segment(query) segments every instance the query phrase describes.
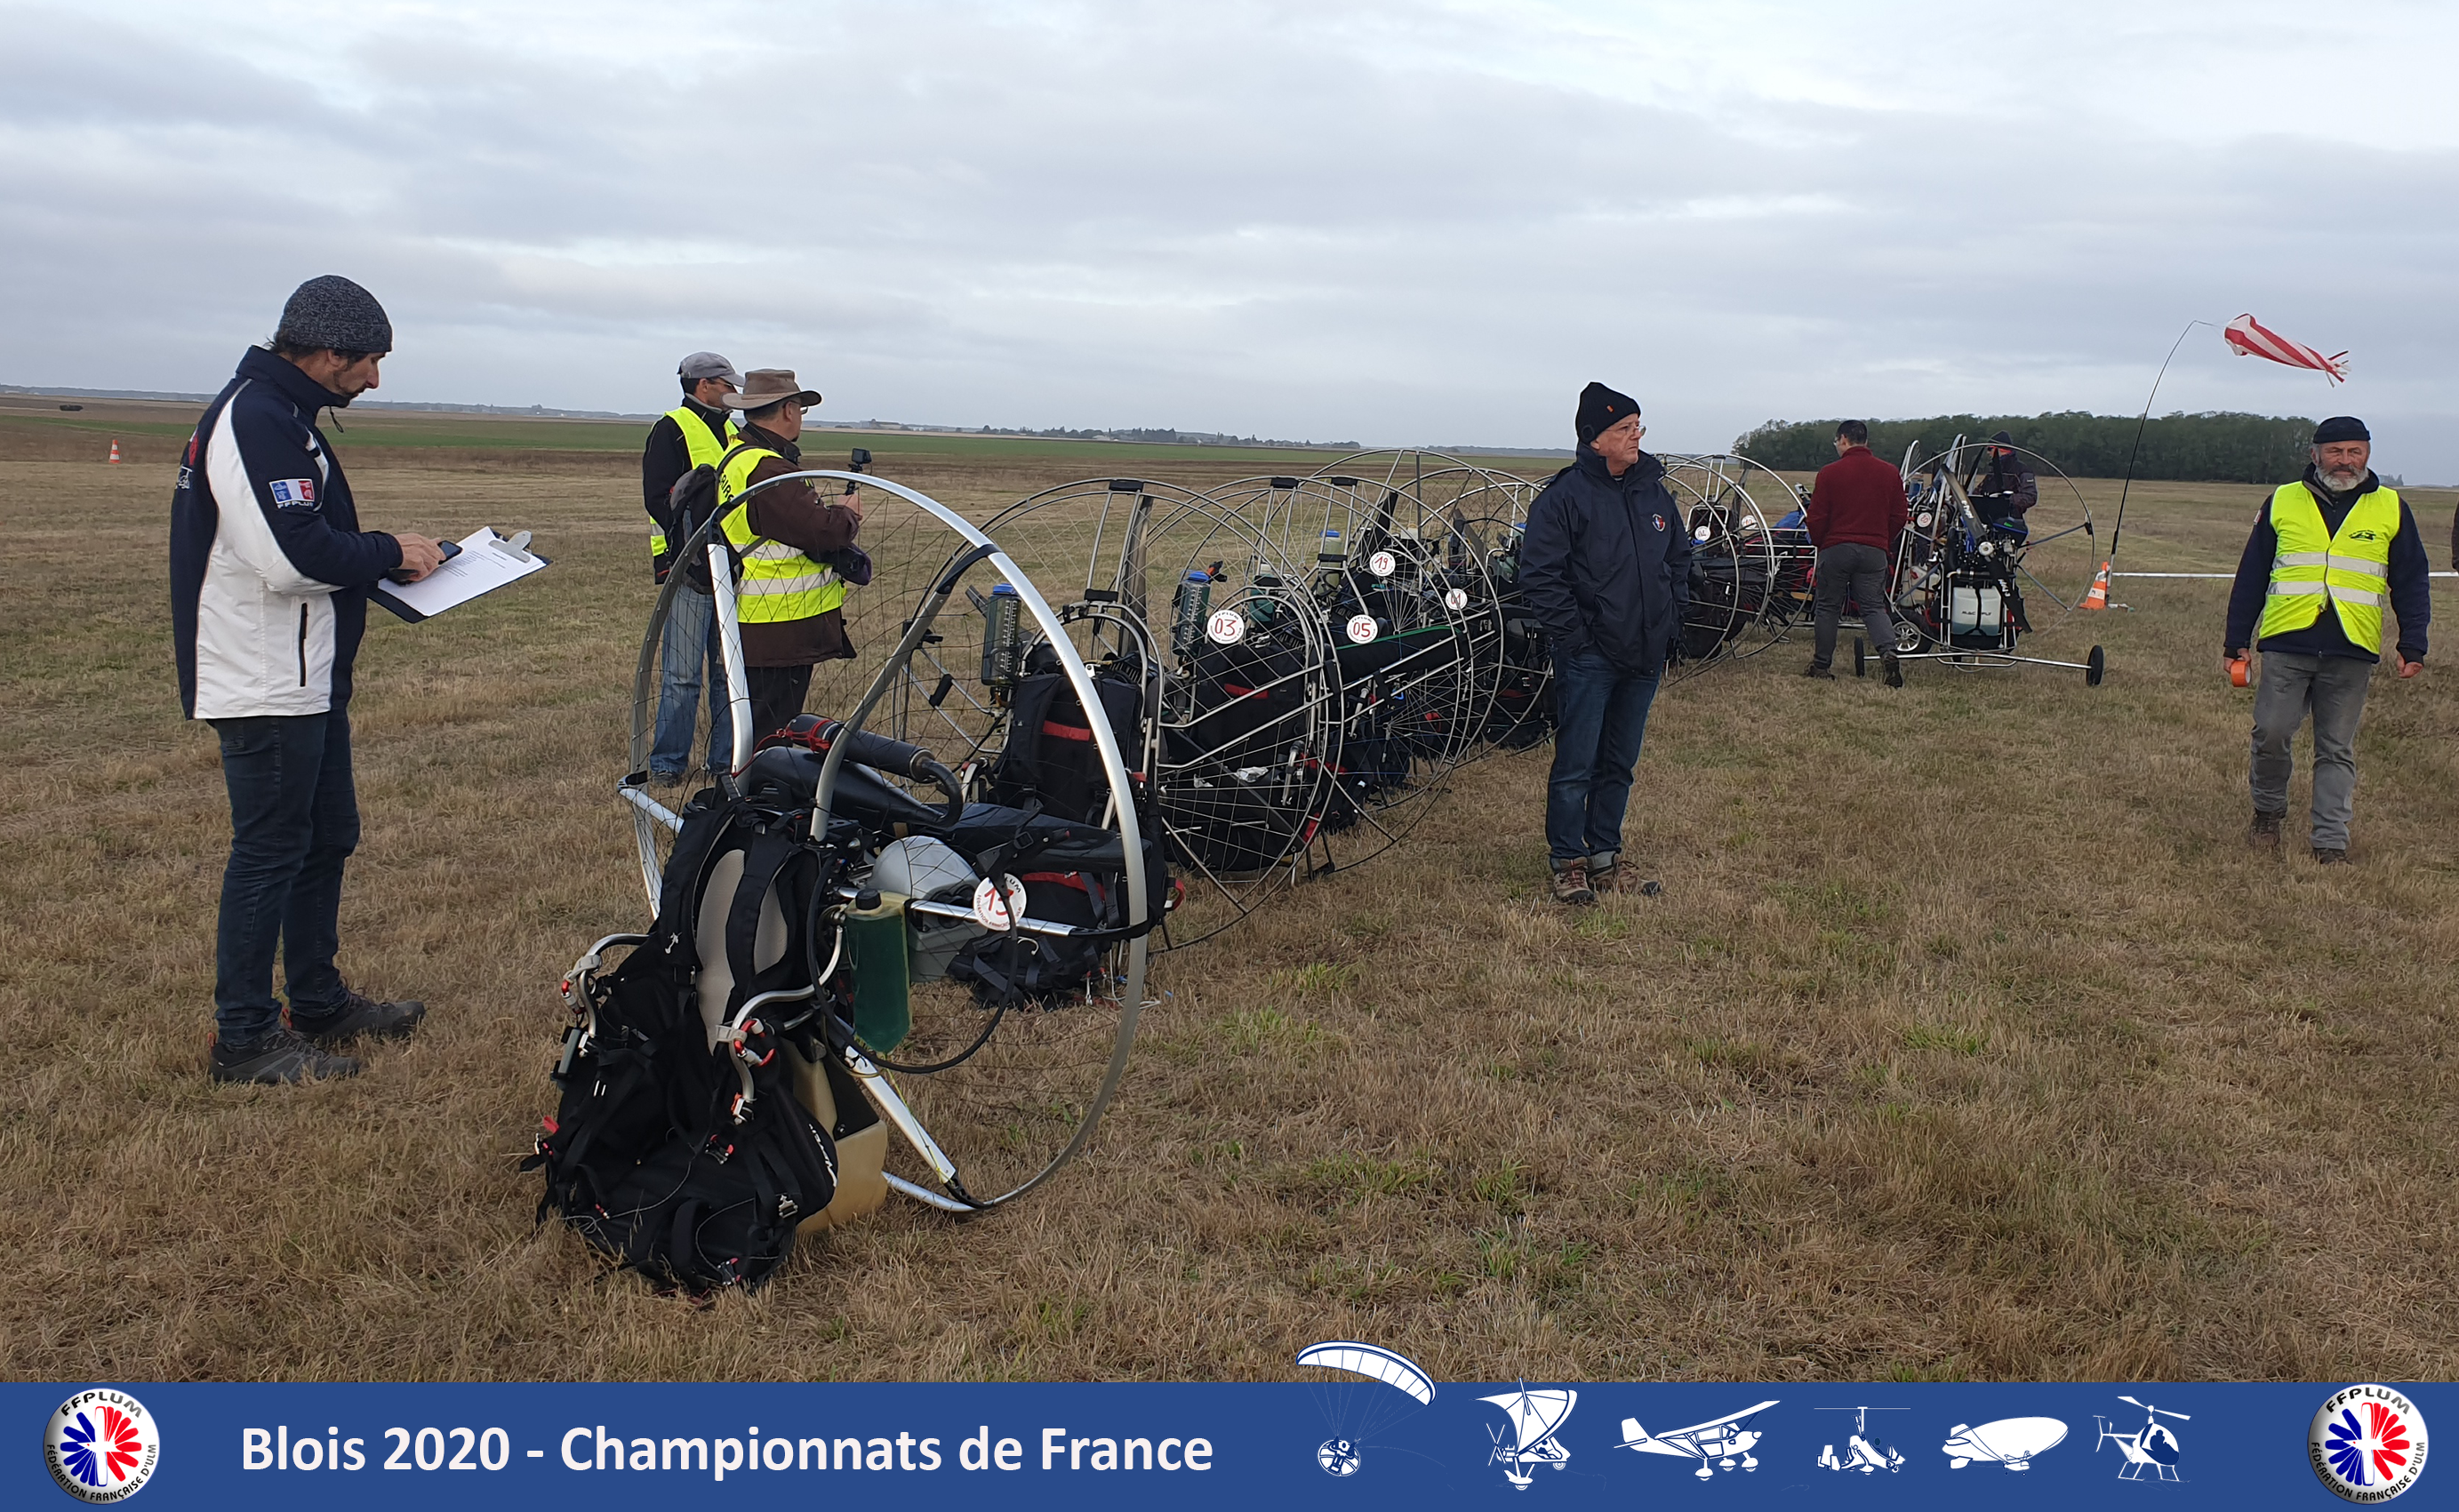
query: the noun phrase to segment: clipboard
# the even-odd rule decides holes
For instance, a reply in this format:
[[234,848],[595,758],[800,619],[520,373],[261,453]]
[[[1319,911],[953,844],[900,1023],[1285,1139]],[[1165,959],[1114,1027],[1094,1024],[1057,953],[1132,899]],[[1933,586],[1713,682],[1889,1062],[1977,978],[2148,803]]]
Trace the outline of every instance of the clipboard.
[[551,561],[527,550],[531,536],[524,531],[508,539],[497,535],[492,527],[482,527],[457,543],[459,550],[420,581],[405,584],[381,580],[370,589],[369,598],[408,623],[420,623],[547,567]]

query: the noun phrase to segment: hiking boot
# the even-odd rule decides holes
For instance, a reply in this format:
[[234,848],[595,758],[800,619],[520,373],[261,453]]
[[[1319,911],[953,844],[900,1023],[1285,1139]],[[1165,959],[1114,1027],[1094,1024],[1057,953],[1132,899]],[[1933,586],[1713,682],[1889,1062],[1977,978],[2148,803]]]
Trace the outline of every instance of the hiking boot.
[[662,789],[671,789],[683,787],[686,779],[683,772],[662,772],[652,771],[648,779],[648,786]]
[[1552,874],[1552,895],[1556,901],[1569,905],[1587,905],[1596,902],[1596,894],[1589,885],[1587,868],[1584,862],[1574,862],[1555,870]]
[[326,1054],[305,1037],[286,1027],[279,1027],[253,1046],[228,1047],[217,1041],[210,1055],[209,1079],[218,1083],[289,1084],[305,1081],[354,1076],[362,1070],[362,1061],[352,1058]]
[[1808,679],[1832,681],[1836,680],[1835,675],[1827,663],[1813,662],[1800,675]]
[[424,1017],[424,1003],[415,1000],[395,1002],[375,1000],[345,986],[346,998],[340,1007],[322,1013],[302,1013],[294,1004],[288,1016],[289,1026],[311,1044],[324,1049],[332,1049],[357,1038],[402,1039],[410,1036]]
[[2320,866],[2349,864],[2349,857],[2344,848],[2315,847],[2312,853],[2314,861]]
[[2281,845],[2284,814],[2266,814],[2258,810],[2254,815],[2246,834],[2246,842],[2250,849],[2277,851]]
[[1592,893],[1601,896],[1621,891],[1621,884],[1624,874],[1617,853],[1590,857],[1587,865],[1587,882]]
[[1590,889],[1599,896],[1623,895],[1655,896],[1662,892],[1661,884],[1651,879],[1643,879],[1634,869],[1618,865],[1602,872],[1592,868],[1588,874]]
[[1904,684],[1899,655],[1894,649],[1881,649],[1881,657],[1885,684],[1892,688],[1902,688]]

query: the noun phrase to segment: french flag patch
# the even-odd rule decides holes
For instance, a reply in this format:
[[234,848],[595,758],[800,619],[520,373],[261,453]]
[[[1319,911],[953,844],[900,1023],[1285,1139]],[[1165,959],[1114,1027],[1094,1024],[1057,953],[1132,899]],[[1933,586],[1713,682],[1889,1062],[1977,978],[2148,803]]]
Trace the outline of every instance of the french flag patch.
[[273,481],[268,484],[270,494],[278,508],[313,510],[318,506],[314,480],[304,478]]

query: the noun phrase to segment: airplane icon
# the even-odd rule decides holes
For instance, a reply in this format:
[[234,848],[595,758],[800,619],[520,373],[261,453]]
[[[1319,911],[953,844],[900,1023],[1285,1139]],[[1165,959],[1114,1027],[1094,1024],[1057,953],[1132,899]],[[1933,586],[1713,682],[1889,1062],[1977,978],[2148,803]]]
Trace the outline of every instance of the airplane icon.
[[1716,1467],[1731,1471],[1737,1464],[1746,1472],[1756,1469],[1759,1461],[1750,1453],[1764,1437],[1764,1433],[1749,1429],[1748,1424],[1756,1415],[1778,1403],[1774,1398],[1710,1421],[1651,1436],[1632,1417],[1622,1419],[1623,1448],[1698,1460],[1696,1475],[1701,1480],[1713,1479]]

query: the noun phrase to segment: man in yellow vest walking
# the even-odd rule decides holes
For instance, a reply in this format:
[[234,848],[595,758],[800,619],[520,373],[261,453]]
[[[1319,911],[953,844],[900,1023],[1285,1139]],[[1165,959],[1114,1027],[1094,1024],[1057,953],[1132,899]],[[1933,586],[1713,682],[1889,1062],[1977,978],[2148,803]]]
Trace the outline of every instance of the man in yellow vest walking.
[[2354,744],[2370,679],[2383,655],[2385,605],[2396,616],[2399,677],[2411,679],[2423,671],[2429,617],[2429,565],[2415,519],[2395,490],[2384,487],[2370,469],[2370,435],[2362,420],[2341,415],[2321,422],[2302,478],[2276,489],[2259,517],[2241,559],[2229,607],[2224,663],[2234,663],[2253,644],[2262,653],[2252,740],[2251,783],[2254,814],[2247,841],[2257,849],[2277,850],[2281,844],[2296,732],[2311,714],[2314,733],[2311,846],[2318,864],[2346,862],[2356,773]]
[[[702,351],[683,358],[678,369],[684,401],[656,421],[647,437],[641,464],[644,505],[652,520],[650,546],[655,579],[663,584],[678,553],[699,522],[673,519],[669,502],[674,484],[695,466],[715,466],[737,435],[725,404],[743,382],[729,361],[715,352]],[[722,714],[728,700],[723,664],[712,637],[713,606],[703,569],[676,585],[667,619],[650,776],[660,787],[682,784],[690,766],[704,674],[708,687],[709,726],[708,766],[712,774],[723,766],[720,739],[727,724]]]
[[[853,485],[826,503],[809,482],[795,480],[757,490],[758,485],[803,469],[798,444],[806,408],[821,404],[821,394],[802,388],[791,369],[754,369],[729,403],[744,412],[740,438],[719,468],[718,504],[737,566],[737,606],[755,738],[776,731],[802,710],[815,663],[854,655],[844,632],[842,610],[849,587],[869,581],[870,563],[854,543],[865,508]],[[746,491],[752,494],[745,507],[727,513],[726,506]]]

